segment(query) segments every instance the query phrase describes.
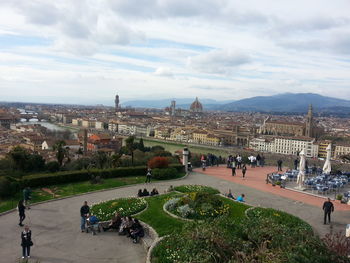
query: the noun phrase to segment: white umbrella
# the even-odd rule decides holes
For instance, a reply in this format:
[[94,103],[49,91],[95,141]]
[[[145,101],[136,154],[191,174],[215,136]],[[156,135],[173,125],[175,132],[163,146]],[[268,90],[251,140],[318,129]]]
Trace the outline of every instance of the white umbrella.
[[300,190],[303,186],[303,185],[305,178],[305,166],[306,162],[305,157],[305,153],[303,149],[299,154],[300,158],[299,171],[297,178],[297,183]]
[[330,143],[326,149],[327,153],[327,155],[326,160],[323,167],[323,173],[328,174],[330,174],[331,170],[331,145]]

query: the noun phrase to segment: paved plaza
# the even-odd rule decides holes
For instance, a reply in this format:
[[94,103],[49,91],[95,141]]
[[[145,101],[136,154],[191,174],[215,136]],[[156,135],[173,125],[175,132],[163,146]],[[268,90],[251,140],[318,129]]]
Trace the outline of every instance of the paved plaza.
[[[96,202],[123,197],[136,196],[137,190],[146,187],[149,191],[155,186],[162,194],[170,185],[195,184],[207,185],[218,189],[224,194],[230,188],[235,196],[244,193],[248,203],[257,206],[270,207],[282,210],[300,217],[312,225],[316,232],[322,236],[331,231],[345,231],[345,225],[350,222],[350,215],[347,209],[341,209],[340,204],[336,205],[332,225],[323,225],[322,199],[316,202],[309,200],[310,196],[301,193],[293,192],[286,195],[280,193],[289,191],[269,185],[264,189],[258,187],[258,179],[264,180],[267,172],[275,171],[275,168],[271,167],[248,169],[247,179],[243,181],[239,171],[237,177],[232,178],[230,169],[223,167],[213,167],[207,169],[203,174],[201,170],[192,173],[186,178],[179,180],[137,185],[83,195],[36,205],[26,212],[27,219],[23,222],[32,228],[34,246],[32,250],[32,258],[30,262],[38,260],[42,263],[50,262],[55,263],[106,263],[145,262],[146,252],[141,244],[134,244],[124,236],[119,236],[114,232],[99,233],[95,236],[80,232],[80,216],[79,211],[83,201],[87,200],[89,204]],[[17,262],[21,255],[20,238],[21,229],[18,225],[18,211],[13,212],[0,216],[1,231],[0,236],[0,246],[1,262]]]

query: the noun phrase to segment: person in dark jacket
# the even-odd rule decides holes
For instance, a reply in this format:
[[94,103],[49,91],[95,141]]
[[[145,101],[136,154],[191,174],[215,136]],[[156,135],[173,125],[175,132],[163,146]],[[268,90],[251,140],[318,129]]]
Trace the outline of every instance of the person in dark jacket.
[[327,218],[328,216],[328,221],[330,224],[331,220],[331,213],[334,212],[334,206],[329,197],[328,200],[324,202],[323,206],[324,214],[324,224],[326,224]]
[[19,220],[19,226],[23,227],[21,226],[23,226],[22,222],[24,221],[25,217],[25,211],[26,207],[24,205],[24,200],[20,200],[18,204]]
[[26,225],[23,232],[21,233],[21,237],[22,255],[23,260],[25,257],[30,258],[30,247],[33,246],[33,243],[31,239],[31,235],[32,235],[31,231],[27,225]]
[[247,169],[246,164],[243,164],[242,169],[242,175],[243,178],[244,180],[245,176]]
[[144,189],[142,194],[144,195],[142,196],[149,196],[150,195],[146,188]]
[[150,196],[158,195],[159,193],[157,189],[155,188],[153,188],[150,194]]
[[283,161],[280,159],[277,161],[278,171],[282,171],[282,165]]
[[144,230],[142,226],[138,220],[139,219],[135,219],[137,218],[133,219],[133,224],[131,228],[130,229],[130,236],[133,240],[133,243],[136,243],[140,240],[138,239],[144,236]]
[[28,210],[29,208],[30,210],[30,205],[29,203],[31,199],[31,192],[32,192],[30,188],[31,187],[25,187],[27,188],[23,189],[23,196],[24,204]]
[[231,169],[232,171],[232,176],[235,176],[236,174],[236,167],[234,166],[233,165]]
[[142,189],[139,189],[138,192],[137,196],[140,197],[144,196],[143,195]]
[[83,206],[82,206],[80,210],[81,220],[81,231],[84,232],[85,230],[86,223],[86,219],[87,219],[90,212],[90,208],[87,203],[87,201],[85,201]]
[[298,170],[298,159],[295,159],[294,162],[294,170]]

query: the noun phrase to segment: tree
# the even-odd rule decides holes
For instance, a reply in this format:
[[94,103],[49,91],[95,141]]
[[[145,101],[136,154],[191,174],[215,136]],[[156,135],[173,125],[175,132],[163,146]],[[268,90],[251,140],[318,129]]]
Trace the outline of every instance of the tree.
[[30,154],[28,152],[25,148],[19,146],[15,146],[7,155],[7,156],[13,163],[13,170],[16,170],[25,171],[29,157]]
[[111,157],[111,164],[113,168],[119,167],[118,166],[120,162],[121,155],[119,154],[113,154]]
[[128,148],[128,152],[131,156],[131,160],[133,166],[134,163],[134,156],[135,144],[134,142],[135,138],[134,136],[130,136],[125,140],[126,146],[127,150]]
[[53,150],[56,151],[56,157],[58,162],[61,168],[63,161],[66,156],[66,148],[64,146],[66,145],[64,141],[57,141],[53,146]]
[[145,152],[145,148],[143,138],[141,138],[138,144],[138,149],[143,152]]
[[98,152],[94,154],[93,159],[94,162],[99,169],[103,169],[107,163],[108,161],[108,157],[106,153],[101,151],[98,151]]

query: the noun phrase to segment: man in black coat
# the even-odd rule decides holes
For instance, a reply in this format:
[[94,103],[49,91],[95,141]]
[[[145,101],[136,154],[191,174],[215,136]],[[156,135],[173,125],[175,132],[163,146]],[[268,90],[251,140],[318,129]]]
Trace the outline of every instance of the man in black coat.
[[82,206],[80,210],[81,220],[81,231],[84,232],[85,230],[86,220],[88,216],[88,215],[90,212],[90,208],[87,203],[87,201],[85,201],[83,206]]
[[331,219],[330,218],[332,212],[334,212],[334,206],[332,202],[331,203],[330,198],[328,198],[328,200],[324,202],[323,206],[324,214],[324,224],[326,224],[327,218],[328,216],[328,221],[330,224]]
[[31,239],[31,231],[28,226],[25,226],[25,228],[23,232],[21,234],[21,244],[23,252],[22,257],[23,260],[25,257],[30,258],[30,247],[33,246],[33,243]]

